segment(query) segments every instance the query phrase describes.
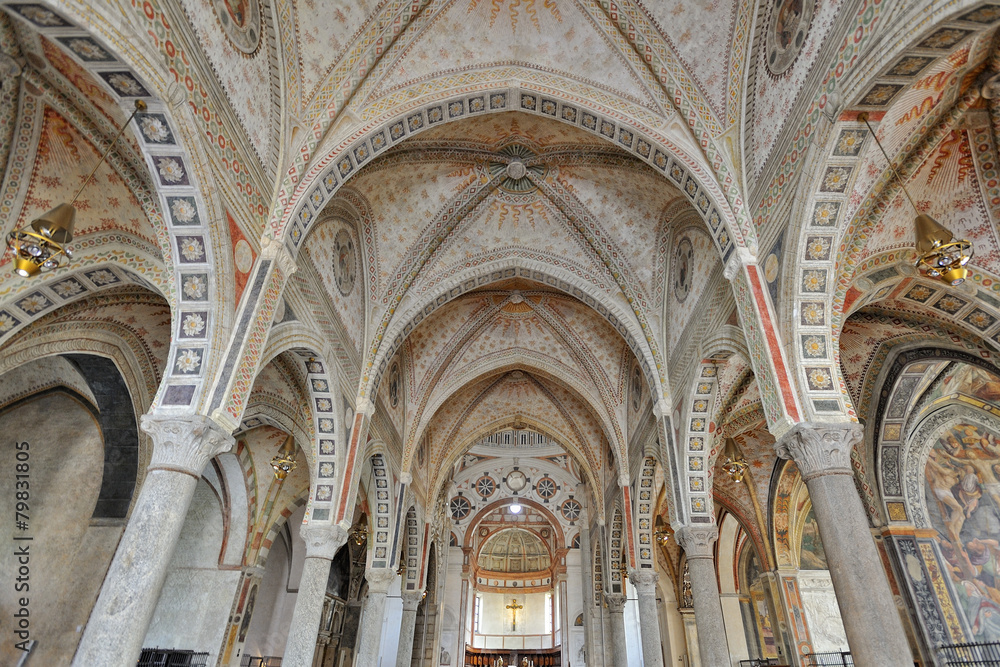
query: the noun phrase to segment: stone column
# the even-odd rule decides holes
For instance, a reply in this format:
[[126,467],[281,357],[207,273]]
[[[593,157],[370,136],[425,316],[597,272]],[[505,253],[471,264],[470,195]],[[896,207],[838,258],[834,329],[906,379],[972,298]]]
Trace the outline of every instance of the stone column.
[[378,663],[387,592],[396,575],[392,569],[386,568],[369,569],[365,575],[369,587],[367,603],[363,613],[363,624],[359,631],[360,638],[357,665],[374,665]]
[[708,526],[685,526],[676,531],[676,539],[684,549],[687,559],[690,575],[694,612],[697,629],[699,651],[703,667],[727,667],[731,665],[713,554],[713,545],[718,537],[718,528],[714,525]]
[[[593,594],[593,586],[592,565],[593,555],[590,537],[589,523],[585,515],[581,517],[580,540],[583,614],[584,622],[584,639],[585,653],[587,664],[596,667],[597,654],[594,650],[592,619],[594,605]],[[582,488],[579,497],[583,497]]]
[[87,625],[72,664],[81,667],[90,667],[94,665],[132,667],[136,664],[198,481],[205,466],[211,458],[229,450],[235,442],[230,434],[207,416],[159,417],[143,415],[140,426],[153,438],[153,452],[147,474]]
[[851,422],[834,424],[800,423],[792,427],[775,446],[778,455],[795,461],[808,489],[823,544],[846,633],[855,664],[863,666],[911,663],[911,653],[891,591],[869,527],[868,520],[853,480],[850,454],[853,447],[863,437],[863,429],[859,424]]
[[401,594],[402,600],[402,615],[397,656],[396,667],[410,667],[413,649],[415,624],[418,607],[424,595],[423,591],[405,591]]
[[629,577],[636,589],[638,601],[640,629],[644,667],[663,667],[658,609],[656,599],[656,587],[659,577],[656,571],[651,569],[639,569],[631,572]]
[[300,535],[305,542],[306,553],[293,615],[281,664],[287,667],[312,667],[322,615],[327,584],[333,559],[338,551],[347,541],[348,531],[338,525],[303,524],[300,528]]
[[624,619],[624,608],[628,598],[623,594],[615,594],[605,593],[605,599],[609,613],[611,632],[611,647],[614,667],[629,667],[626,645],[626,637]]

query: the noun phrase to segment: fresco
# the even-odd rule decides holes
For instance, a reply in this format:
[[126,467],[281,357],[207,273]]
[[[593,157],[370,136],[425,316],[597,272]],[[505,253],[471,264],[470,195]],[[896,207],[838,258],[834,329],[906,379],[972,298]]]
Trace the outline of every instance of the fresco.
[[926,405],[943,396],[959,393],[985,401],[1000,403],[1000,378],[986,370],[976,366],[962,363],[946,370],[946,374],[928,393],[924,404]]
[[925,488],[929,516],[948,571],[955,585],[958,605],[967,620],[975,641],[1000,641],[1000,511],[1000,445],[995,434],[976,424],[961,422],[953,425],[940,435],[930,451],[925,471]]
[[824,548],[819,532],[817,521],[811,506],[804,520],[799,557],[800,569],[807,570],[827,570],[828,566]]

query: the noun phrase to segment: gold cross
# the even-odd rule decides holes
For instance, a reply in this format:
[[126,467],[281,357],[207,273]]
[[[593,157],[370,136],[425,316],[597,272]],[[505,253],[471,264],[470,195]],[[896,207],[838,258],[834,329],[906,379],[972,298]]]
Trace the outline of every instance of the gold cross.
[[516,631],[516,613],[518,609],[523,609],[523,605],[517,603],[516,599],[513,599],[511,604],[505,606],[505,608],[512,610],[512,631]]

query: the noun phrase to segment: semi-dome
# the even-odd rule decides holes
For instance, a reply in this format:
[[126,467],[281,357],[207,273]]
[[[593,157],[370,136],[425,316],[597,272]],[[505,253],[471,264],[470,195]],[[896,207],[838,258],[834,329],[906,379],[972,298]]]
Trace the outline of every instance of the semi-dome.
[[493,572],[516,573],[538,572],[547,569],[551,566],[551,558],[544,542],[535,534],[519,528],[503,529],[489,537],[483,545],[478,558],[478,564],[481,569]]

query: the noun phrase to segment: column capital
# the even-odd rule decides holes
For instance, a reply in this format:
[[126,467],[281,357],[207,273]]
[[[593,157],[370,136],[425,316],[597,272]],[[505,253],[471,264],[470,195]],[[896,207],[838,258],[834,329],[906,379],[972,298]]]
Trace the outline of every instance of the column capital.
[[392,582],[396,575],[392,569],[386,568],[374,568],[366,570],[365,577],[368,583],[370,592],[386,594]]
[[415,591],[403,591],[401,595],[403,608],[403,611],[416,611],[419,604],[425,596],[424,591],[420,590]]
[[799,422],[788,430],[774,445],[778,457],[794,460],[804,481],[817,477],[832,474],[853,474],[850,459],[851,450],[863,437],[864,429],[858,422],[821,423],[811,422]]
[[756,261],[756,258],[747,248],[737,247],[724,268],[724,276],[727,280],[732,281],[743,266],[751,264]]
[[275,241],[272,237],[266,235],[261,238],[261,255],[266,259],[273,259],[280,269],[282,274],[286,278],[297,271],[297,266],[293,257],[284,243]]
[[231,449],[235,441],[231,434],[211,418],[201,415],[173,416],[156,416],[147,414],[142,416],[140,421],[142,430],[151,436],[154,445],[149,470],[159,469],[180,472],[199,478],[210,459]]
[[332,561],[338,551],[346,542],[349,536],[349,532],[339,525],[319,524],[303,524],[299,530],[300,535],[306,544],[306,557],[321,558]]
[[684,549],[688,559],[713,558],[713,545],[718,538],[718,527],[714,525],[697,526],[689,525],[679,528],[675,533],[675,538],[680,546]]
[[604,596],[607,607],[610,613],[616,613],[620,614],[623,613],[624,607],[627,600],[626,596],[623,594],[609,593],[605,593]]
[[639,595],[654,594],[656,585],[659,580],[659,575],[654,569],[634,569],[629,574],[629,579],[634,586]]

